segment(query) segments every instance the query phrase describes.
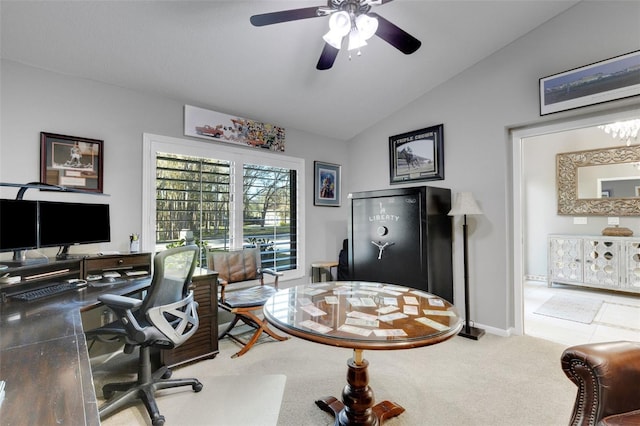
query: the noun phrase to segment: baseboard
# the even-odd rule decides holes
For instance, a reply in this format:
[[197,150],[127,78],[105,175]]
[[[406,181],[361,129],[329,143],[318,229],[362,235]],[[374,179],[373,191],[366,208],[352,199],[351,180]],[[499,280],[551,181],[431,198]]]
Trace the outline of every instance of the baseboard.
[[537,275],[529,274],[524,276],[524,280],[528,281],[532,281],[547,282],[548,280],[547,276],[543,275]]

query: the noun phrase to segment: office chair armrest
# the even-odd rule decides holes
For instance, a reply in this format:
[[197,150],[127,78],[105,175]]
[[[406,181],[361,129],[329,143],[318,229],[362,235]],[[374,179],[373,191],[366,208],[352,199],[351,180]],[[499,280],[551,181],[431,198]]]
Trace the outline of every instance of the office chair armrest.
[[115,309],[133,310],[138,308],[142,305],[142,300],[128,297],[110,294],[106,294],[98,297],[98,300],[103,303],[110,308]]
[[284,276],[284,273],[275,271],[275,270],[268,268],[260,268],[259,270],[261,285],[264,285],[264,281],[263,277],[265,273],[266,274],[273,276],[275,279],[273,284],[274,288],[278,289],[278,283],[279,277]]
[[106,294],[98,297],[98,300],[114,311],[119,320],[123,325],[129,336],[127,337],[138,343],[143,342],[147,339],[147,335],[145,332],[146,327],[142,327],[137,320],[133,312],[139,309],[143,302],[142,300],[128,297],[110,294]]

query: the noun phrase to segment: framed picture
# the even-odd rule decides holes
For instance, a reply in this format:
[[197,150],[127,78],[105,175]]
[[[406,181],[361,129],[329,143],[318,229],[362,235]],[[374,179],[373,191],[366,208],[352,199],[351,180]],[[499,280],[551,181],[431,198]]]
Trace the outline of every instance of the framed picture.
[[539,79],[540,115],[543,115],[620,99],[640,95],[640,50],[561,73]]
[[40,179],[42,183],[80,189],[86,191],[103,193],[103,141],[99,140],[41,132],[41,160]]
[[336,164],[314,161],[314,205],[319,206],[324,206],[337,207],[341,205],[341,166]]
[[416,181],[444,180],[443,124],[434,126],[389,137],[390,180],[390,184],[397,184]]
[[285,152],[285,129],[275,125],[204,109],[189,105],[185,105],[184,112],[184,134],[188,136],[217,141],[232,143],[240,145],[280,152]]

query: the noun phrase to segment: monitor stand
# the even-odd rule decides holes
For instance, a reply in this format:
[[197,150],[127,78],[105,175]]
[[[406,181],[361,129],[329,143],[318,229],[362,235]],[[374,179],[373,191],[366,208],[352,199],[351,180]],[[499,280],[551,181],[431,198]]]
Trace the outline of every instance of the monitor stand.
[[32,258],[26,258],[26,251],[22,250],[15,250],[12,260],[4,260],[0,261],[0,269],[13,268],[15,267],[28,266],[48,263],[49,261],[47,257]]
[[85,255],[75,255],[69,254],[69,250],[70,246],[66,245],[61,247],[56,257],[56,260],[62,260],[81,259],[87,256]]
[[66,260],[70,258],[72,258],[71,257],[68,252],[70,247],[69,245],[66,245],[61,247],[57,255],[56,256],[56,260]]

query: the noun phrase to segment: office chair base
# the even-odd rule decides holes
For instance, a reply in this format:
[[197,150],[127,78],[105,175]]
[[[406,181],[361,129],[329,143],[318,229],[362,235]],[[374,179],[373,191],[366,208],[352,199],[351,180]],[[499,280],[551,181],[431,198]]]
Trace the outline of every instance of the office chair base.
[[[139,366],[138,377],[137,381],[110,383],[102,387],[104,397],[108,400],[99,408],[99,413],[100,419],[103,419],[124,407],[133,403],[139,399],[143,402],[152,421],[152,426],[162,426],[165,422],[164,416],[160,415],[158,407],[154,397],[157,390],[183,386],[191,386],[194,392],[200,392],[203,388],[202,383],[194,378],[187,378],[169,379],[172,371],[164,366],[150,374],[150,363],[141,362]],[[149,347],[141,347],[142,357],[149,355]],[[116,395],[117,392],[123,392],[122,394]]]

